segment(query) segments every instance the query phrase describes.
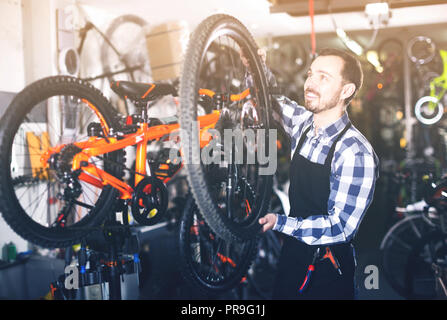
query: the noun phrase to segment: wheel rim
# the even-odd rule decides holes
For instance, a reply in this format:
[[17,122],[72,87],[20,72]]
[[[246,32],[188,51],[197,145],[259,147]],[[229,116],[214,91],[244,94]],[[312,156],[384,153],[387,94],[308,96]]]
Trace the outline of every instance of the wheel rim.
[[254,242],[250,241],[242,243],[230,243],[218,237],[206,223],[196,205],[191,206],[192,212],[185,214],[188,218],[183,229],[184,234],[183,238],[185,242],[186,250],[185,250],[190,267],[197,284],[205,290],[217,292],[230,289],[236,285],[241,281],[250,262],[251,254],[253,251]]
[[[53,96],[43,100],[37,104],[23,117],[24,121],[19,123],[10,148],[10,160],[9,175],[14,191],[13,197],[23,211],[36,225],[51,231],[59,231],[63,228],[74,228],[83,226],[88,220],[97,203],[106,192],[106,188],[101,190],[81,181],[73,179],[74,186],[68,186],[68,182],[62,182],[59,173],[49,167],[44,167],[40,161],[40,157],[51,147],[62,145],[70,146],[74,142],[86,140],[88,124],[92,122],[100,122],[98,115],[91,107],[93,105],[80,95],[67,95],[65,96]],[[104,169],[104,161],[98,158],[92,158],[91,161],[100,168]]]

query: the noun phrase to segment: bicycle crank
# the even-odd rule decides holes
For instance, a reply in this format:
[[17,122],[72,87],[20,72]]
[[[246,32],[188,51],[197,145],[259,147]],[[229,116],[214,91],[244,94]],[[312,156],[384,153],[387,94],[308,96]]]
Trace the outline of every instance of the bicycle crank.
[[133,218],[140,224],[145,225],[153,225],[161,220],[166,214],[168,203],[168,193],[166,187],[162,181],[154,177],[144,177],[137,185],[134,191],[132,199],[131,208]]

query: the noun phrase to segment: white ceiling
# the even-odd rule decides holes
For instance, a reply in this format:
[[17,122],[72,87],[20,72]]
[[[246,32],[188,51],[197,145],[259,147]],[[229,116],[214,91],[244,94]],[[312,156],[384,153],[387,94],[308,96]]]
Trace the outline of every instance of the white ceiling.
[[[155,1],[141,0],[79,0],[87,9],[95,12],[102,11],[102,14],[113,16],[129,13],[140,15],[152,25],[174,20],[186,20],[192,29],[205,18],[216,13],[226,13],[234,16],[243,22],[249,29],[255,37],[276,36],[298,34],[309,34],[311,30],[310,17],[292,17],[284,13],[269,13],[270,3],[266,0],[159,0]],[[426,6],[392,9],[392,16],[387,27],[395,27],[442,23],[447,23],[447,0],[446,4]],[[334,14],[334,18],[339,26],[345,30],[366,30],[370,28],[363,12]],[[329,15],[320,15],[315,17],[315,29],[317,33],[334,31],[333,25]]]

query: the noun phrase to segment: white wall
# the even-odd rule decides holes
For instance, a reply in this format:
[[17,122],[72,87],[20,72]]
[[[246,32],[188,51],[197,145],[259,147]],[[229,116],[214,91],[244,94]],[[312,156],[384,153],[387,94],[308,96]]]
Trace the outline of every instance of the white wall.
[[[58,69],[57,61],[58,57],[56,14],[56,10],[73,7],[74,0],[0,0],[0,92],[10,92],[17,93],[27,85],[41,78],[58,74]],[[11,241],[16,244],[18,251],[26,251],[29,244],[11,229],[0,215],[0,249],[7,243]],[[93,21],[102,29],[113,18],[105,9],[88,8],[87,12]],[[98,48],[89,48],[91,52],[98,52]],[[7,102],[0,106],[2,110],[6,108]]]
[[0,0],[0,85],[0,91],[16,92],[23,88],[24,84],[23,43],[22,30],[22,15],[21,0]]
[[[21,0],[0,0],[0,81],[0,91],[16,92],[22,89],[25,82],[24,69],[22,15],[22,4]],[[10,241],[15,243],[19,251],[23,251],[27,250],[27,242],[21,238],[14,232],[10,228],[6,223],[0,215],[0,250],[4,244]],[[6,106],[0,106],[3,108]]]
[[[15,93],[23,89],[25,85],[43,77],[56,74],[56,70],[55,13],[55,0],[0,0],[0,91],[13,92]],[[6,243],[11,241],[15,243],[18,251],[24,251],[28,249],[27,242],[19,236],[8,226],[0,216],[0,249]]]

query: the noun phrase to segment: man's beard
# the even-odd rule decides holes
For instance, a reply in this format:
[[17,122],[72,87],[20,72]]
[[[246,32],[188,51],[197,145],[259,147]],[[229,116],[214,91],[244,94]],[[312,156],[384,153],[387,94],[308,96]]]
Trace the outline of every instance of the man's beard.
[[341,90],[333,95],[329,101],[321,102],[321,96],[317,93],[311,90],[309,91],[318,95],[318,99],[317,99],[310,101],[305,98],[305,103],[304,107],[309,111],[315,114],[334,108],[338,103],[339,101]]

